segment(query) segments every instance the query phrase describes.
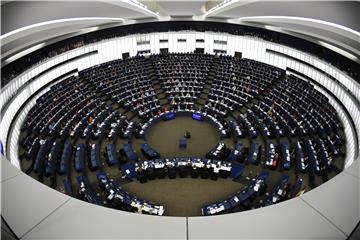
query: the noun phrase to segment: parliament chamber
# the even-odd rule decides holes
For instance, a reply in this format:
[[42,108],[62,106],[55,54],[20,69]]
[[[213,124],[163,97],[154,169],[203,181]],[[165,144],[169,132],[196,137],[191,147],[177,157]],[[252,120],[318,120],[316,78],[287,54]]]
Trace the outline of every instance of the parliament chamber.
[[[314,41],[269,28],[212,19],[205,21],[180,19],[167,21],[146,21],[93,29],[46,44],[19,57],[2,62],[1,93],[2,103],[1,107],[2,199],[2,220],[16,239],[121,238],[151,238],[184,239],[207,238],[270,239],[350,239],[359,220],[359,171],[360,109],[359,62]],[[79,230],[68,230],[79,221]],[[147,228],[145,233],[137,230]],[[117,231],[117,221],[121,222]]]

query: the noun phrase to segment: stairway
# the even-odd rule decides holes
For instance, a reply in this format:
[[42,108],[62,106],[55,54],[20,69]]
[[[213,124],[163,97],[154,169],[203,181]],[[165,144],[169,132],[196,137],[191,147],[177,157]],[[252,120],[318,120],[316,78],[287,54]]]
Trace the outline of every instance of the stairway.
[[213,81],[219,65],[219,60],[218,58],[214,58],[212,63],[210,67],[209,73],[206,80],[205,81],[205,85],[204,83],[203,88],[195,104],[197,108],[198,107],[203,107],[205,104],[208,98],[209,93],[212,86]]
[[247,109],[249,109],[253,106],[262,101],[259,101],[265,98],[265,97],[269,95],[269,90],[272,89],[276,88],[282,81],[286,76],[286,74],[279,79],[272,82],[268,85],[264,91],[255,98],[250,101],[245,105],[242,107],[240,111],[243,113],[245,113]]
[[165,91],[162,89],[160,84],[158,83],[157,83],[153,85],[154,89],[158,99],[159,99],[160,103],[163,100],[165,100],[166,105],[168,102],[168,100],[167,100]]
[[152,84],[153,87],[156,95],[159,100],[161,107],[166,106],[168,106],[170,103],[168,99],[166,98],[166,94],[165,90],[161,87],[160,81],[156,73],[155,68],[155,64],[153,60],[151,59],[150,58],[151,66],[150,71],[153,72],[153,75],[151,76]]
[[233,120],[237,121],[238,118],[242,112],[240,111],[235,110],[229,114],[226,118],[227,121]]

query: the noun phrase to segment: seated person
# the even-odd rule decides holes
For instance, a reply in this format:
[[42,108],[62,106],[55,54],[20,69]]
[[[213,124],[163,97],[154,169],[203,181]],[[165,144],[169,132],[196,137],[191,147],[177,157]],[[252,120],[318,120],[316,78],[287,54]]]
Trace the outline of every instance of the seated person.
[[191,135],[189,131],[187,130],[185,133],[184,137],[189,139],[190,137],[191,139]]

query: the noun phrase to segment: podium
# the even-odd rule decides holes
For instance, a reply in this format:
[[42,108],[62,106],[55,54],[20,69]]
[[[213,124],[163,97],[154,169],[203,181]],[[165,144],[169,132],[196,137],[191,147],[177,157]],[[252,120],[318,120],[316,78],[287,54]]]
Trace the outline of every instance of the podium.
[[187,147],[187,139],[183,138],[179,140],[179,148],[182,149],[186,149]]

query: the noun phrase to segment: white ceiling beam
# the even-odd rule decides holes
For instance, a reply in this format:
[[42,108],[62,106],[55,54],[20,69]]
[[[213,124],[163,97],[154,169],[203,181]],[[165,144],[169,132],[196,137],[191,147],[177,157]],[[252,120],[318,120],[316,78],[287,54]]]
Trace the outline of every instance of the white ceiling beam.
[[247,4],[255,2],[259,0],[225,0],[221,2],[207,10],[206,11],[204,14],[195,16],[193,17],[199,18],[203,18],[210,17],[233,8],[242,6]]
[[0,36],[1,43],[1,47],[2,46],[18,38],[24,37],[29,34],[33,34],[37,32],[38,31],[42,31],[45,25],[46,26],[50,26],[53,28],[58,25],[60,26],[69,25],[73,25],[75,21],[76,22],[92,22],[96,23],[103,22],[107,23],[112,22],[124,22],[126,21],[122,18],[118,18],[98,17],[83,17],[79,18],[70,18],[53,20],[34,24],[30,25],[17,29],[5,34]]
[[149,9],[156,13],[160,15],[159,20],[162,20],[164,18],[169,18],[170,16],[168,12],[164,9],[161,6],[158,2],[159,1],[149,0],[141,0],[140,2],[147,6],[148,8]]
[[115,5],[119,7],[130,9],[141,13],[145,15],[146,16],[158,18],[162,18],[161,17],[159,13],[152,10],[145,4],[139,1],[135,0],[116,0],[118,1],[112,0],[102,0],[102,2],[104,2]]
[[[273,31],[289,34],[316,43],[332,50],[356,62],[360,63],[360,47],[360,33],[347,27],[337,24],[320,20],[300,17],[280,16],[254,16],[252,17],[243,17],[235,19],[228,19],[227,22],[235,24],[240,24],[263,28]],[[333,37],[317,34],[320,29],[332,34]],[[301,27],[306,27],[301,30]]]
[[292,23],[300,25],[316,27],[316,28],[323,29],[325,25],[327,30],[330,30],[337,33],[345,36],[355,41],[360,41],[360,33],[352,29],[342,25],[338,24],[317,19],[307,18],[303,17],[283,16],[254,16],[250,17],[243,17],[236,19],[239,23],[244,22],[262,23],[266,22],[275,23]]

